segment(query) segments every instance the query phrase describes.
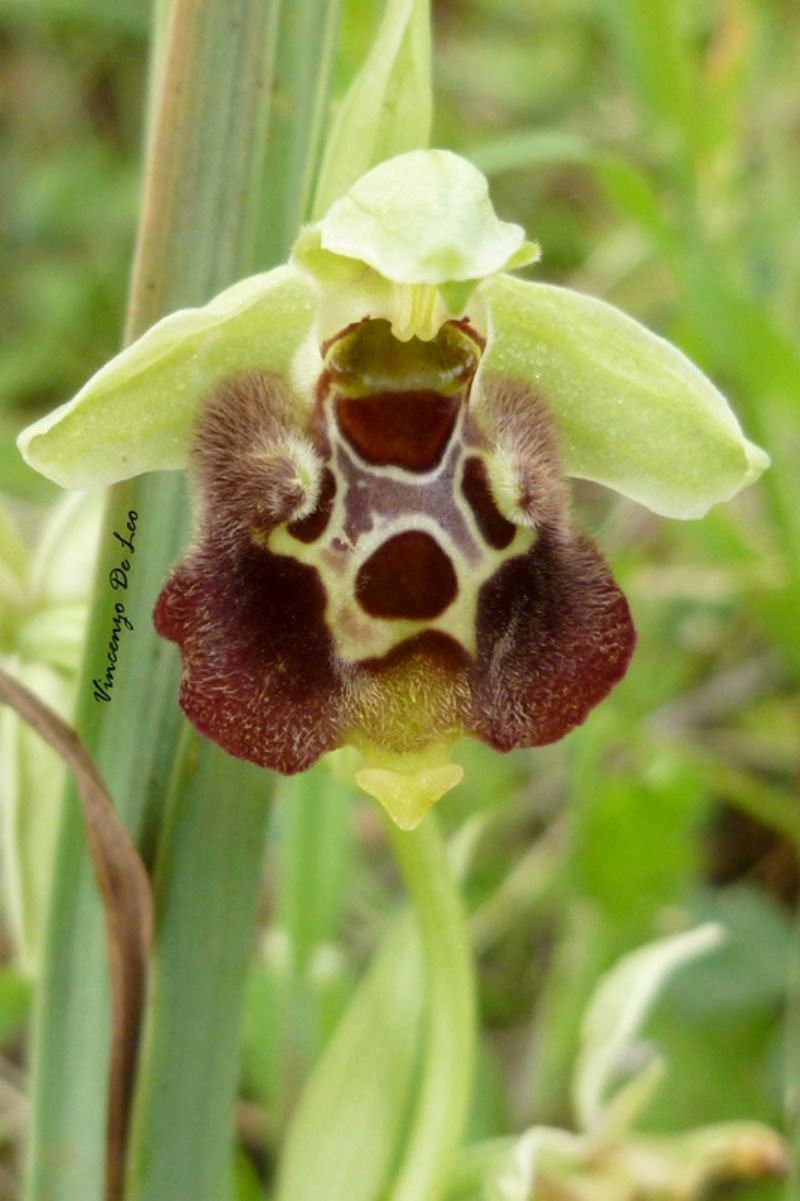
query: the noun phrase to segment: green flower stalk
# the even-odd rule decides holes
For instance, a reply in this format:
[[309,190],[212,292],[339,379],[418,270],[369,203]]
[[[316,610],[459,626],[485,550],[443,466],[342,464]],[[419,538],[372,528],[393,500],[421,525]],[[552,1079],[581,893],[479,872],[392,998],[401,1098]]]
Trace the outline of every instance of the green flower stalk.
[[356,181],[319,222],[301,230],[289,264],[231,287],[204,307],[167,316],[99,372],[74,399],[21,434],[20,447],[28,462],[65,487],[93,487],[147,471],[189,467],[195,489],[195,532],[155,606],[156,628],[182,647],[181,707],[199,730],[235,755],[285,773],[299,772],[336,747],[352,744],[365,758],[357,779],[407,829],[462,776],[448,756],[456,739],[469,734],[501,750],[551,743],[579,724],[625,673],[635,640],[627,605],[595,546],[572,525],[565,475],[602,482],[670,517],[696,518],[758,477],[769,461],[744,435],[722,396],[680,352],[604,302],[508,274],[539,256],[520,228],[496,217],[483,176],[468,162],[444,150],[416,150],[383,162]]

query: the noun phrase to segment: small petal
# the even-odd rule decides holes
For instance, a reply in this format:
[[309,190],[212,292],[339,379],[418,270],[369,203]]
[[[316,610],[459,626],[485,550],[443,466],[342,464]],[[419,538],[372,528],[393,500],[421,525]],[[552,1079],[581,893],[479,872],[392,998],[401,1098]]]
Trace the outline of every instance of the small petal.
[[317,293],[312,281],[290,265],[243,281],[221,293],[203,308],[182,310],[163,319],[101,369],[72,400],[24,430],[17,441],[28,464],[65,488],[87,488],[113,483],[147,471],[185,467],[198,402],[227,374],[251,368],[284,373],[312,324]]
[[444,150],[416,150],[379,164],[356,182],[345,196],[336,201],[323,219],[303,230],[293,249],[293,261],[311,273],[321,283],[322,295],[317,327],[322,343],[346,326],[367,316],[389,320],[395,338],[405,342],[414,337],[431,341],[445,322],[465,315],[468,305],[470,322],[479,333],[484,333],[483,304],[475,292],[481,278],[531,263],[539,257],[538,245],[526,241],[521,226],[499,221],[491,205],[486,178],[466,160]]
[[565,472],[605,484],[644,504],[660,515],[684,518],[700,517],[714,504],[728,499],[759,476],[770,461],[764,452],[748,441],[722,395],[680,351],[607,303],[569,290],[503,276],[485,281],[478,289],[489,309],[490,337],[476,389],[496,375],[528,382],[556,420]]

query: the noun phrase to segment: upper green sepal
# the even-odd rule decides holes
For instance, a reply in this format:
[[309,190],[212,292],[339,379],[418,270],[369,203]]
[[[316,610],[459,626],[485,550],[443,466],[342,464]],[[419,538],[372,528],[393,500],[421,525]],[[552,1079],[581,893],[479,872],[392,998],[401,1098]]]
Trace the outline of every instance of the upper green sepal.
[[25,460],[42,474],[67,488],[87,488],[105,485],[149,471],[184,467],[197,406],[226,375],[251,369],[287,374],[294,354],[307,335],[316,311],[317,291],[311,278],[290,265],[246,279],[224,291],[202,308],[181,310],[164,318],[97,372],[73,399],[22,431],[17,442]]
[[[480,280],[536,261],[540,254],[538,244],[527,241],[521,226],[499,220],[492,206],[485,177],[469,162],[446,150],[415,150],[379,164],[355,182],[347,194],[336,201],[322,220],[302,230],[293,250],[293,260],[316,278],[322,287],[321,330],[325,337],[367,312],[390,320],[394,334],[400,340],[433,338],[444,321],[463,315]],[[470,315],[479,327],[483,324],[480,301]]]
[[[466,160],[446,150],[416,150],[381,163],[356,181],[348,193],[333,204],[319,225],[321,248],[339,256],[362,261],[393,283],[442,285],[455,281],[478,280],[537,259],[537,246],[526,242],[523,227],[499,220],[492,206],[485,177]],[[305,264],[314,269],[313,258]]]
[[555,417],[560,435],[562,460],[567,474],[600,482],[642,503],[658,514],[684,519],[702,517],[713,504],[727,500],[758,477],[770,462],[765,452],[747,440],[724,397],[682,352],[609,304],[565,288],[519,280],[503,275],[486,280],[478,290],[487,307],[489,326],[488,345],[476,383],[476,407],[491,378],[511,378],[528,383]]

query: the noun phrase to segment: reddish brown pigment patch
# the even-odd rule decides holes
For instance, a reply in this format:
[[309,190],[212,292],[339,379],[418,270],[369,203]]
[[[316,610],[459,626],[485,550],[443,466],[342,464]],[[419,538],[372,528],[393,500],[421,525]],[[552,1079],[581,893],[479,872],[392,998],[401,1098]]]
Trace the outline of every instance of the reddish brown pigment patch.
[[196,728],[231,754],[284,773],[302,771],[337,744],[346,716],[339,677],[334,668],[334,646],[324,621],[325,594],[316,571],[288,557],[275,555],[243,543],[230,555],[210,538],[200,550],[177,568],[160,595],[153,615],[157,632],[180,644],[183,663],[180,699],[185,714]]
[[513,541],[517,528],[503,516],[497,507],[491,492],[485,466],[482,459],[471,456],[465,461],[461,485],[462,491],[475,517],[480,532],[487,544],[497,549],[505,549]]
[[430,471],[440,462],[451,436],[458,414],[460,401],[457,396],[445,396],[432,391],[408,391],[373,394],[362,398],[338,397],[335,403],[336,419],[341,432],[362,459],[375,466],[394,466],[418,473]]
[[561,738],[582,721],[624,675],[636,640],[627,604],[592,541],[581,535],[566,543],[545,530],[529,553],[512,558],[480,589],[477,624],[477,655],[472,673],[472,697],[471,732],[501,750],[546,744]]
[[396,535],[380,546],[360,568],[356,581],[356,595],[363,610],[372,616],[381,618],[430,619],[439,616],[456,597],[458,589],[456,574],[450,560],[431,535],[423,531],[413,530]]
[[336,484],[334,474],[326,467],[322,473],[319,499],[315,510],[304,518],[289,523],[287,527],[289,533],[300,541],[309,544],[317,540],[324,532],[329,522],[336,493]]

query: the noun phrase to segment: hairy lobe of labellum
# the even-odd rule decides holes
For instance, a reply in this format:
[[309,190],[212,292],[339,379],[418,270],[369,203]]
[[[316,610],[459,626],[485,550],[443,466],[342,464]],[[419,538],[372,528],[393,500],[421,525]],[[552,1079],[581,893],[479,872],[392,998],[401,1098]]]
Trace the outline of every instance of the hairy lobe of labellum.
[[343,742],[384,747],[393,754],[413,753],[468,732],[503,750],[553,741],[578,724],[623,674],[635,640],[626,603],[592,543],[572,530],[551,421],[542,405],[521,385],[499,380],[471,394],[483,343],[466,322],[449,322],[431,342],[396,342],[387,321],[364,319],[323,346],[323,368],[313,397],[295,397],[277,377],[251,372],[226,380],[203,408],[194,437],[193,468],[198,505],[195,540],[160,596],[154,615],[159,632],[180,644],[183,660],[181,703],[193,724],[232,753],[284,772],[298,771]]

